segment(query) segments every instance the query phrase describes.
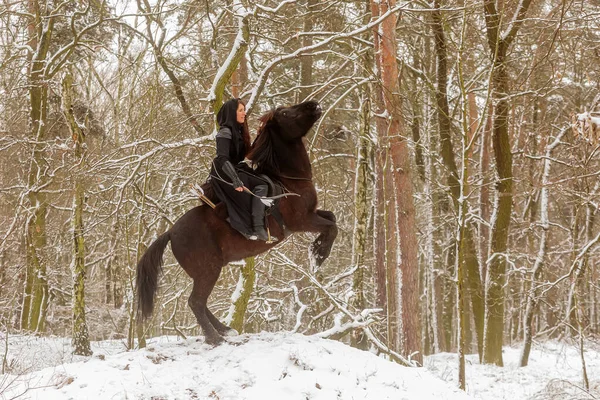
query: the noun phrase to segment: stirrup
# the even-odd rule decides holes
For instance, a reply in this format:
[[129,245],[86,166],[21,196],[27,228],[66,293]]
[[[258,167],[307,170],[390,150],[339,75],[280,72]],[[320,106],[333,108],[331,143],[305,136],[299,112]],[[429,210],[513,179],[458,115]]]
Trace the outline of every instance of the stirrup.
[[[266,231],[267,236],[266,240],[264,240],[265,243],[270,244],[274,243],[278,241],[278,237],[271,236],[270,231],[268,227],[264,227]],[[257,241],[260,240],[257,234],[253,233],[245,237],[249,240]]]
[[271,244],[278,241],[278,238],[274,236],[271,236],[269,227],[267,225],[266,229],[268,238],[266,242],[264,243]]

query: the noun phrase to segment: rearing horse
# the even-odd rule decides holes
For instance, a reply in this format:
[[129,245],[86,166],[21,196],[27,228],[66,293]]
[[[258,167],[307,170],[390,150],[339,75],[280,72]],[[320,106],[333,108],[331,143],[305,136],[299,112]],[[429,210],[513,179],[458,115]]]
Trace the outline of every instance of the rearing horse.
[[[159,236],[149,247],[138,262],[136,283],[138,300],[138,308],[145,319],[152,314],[164,250],[170,240],[173,254],[180,265],[193,280],[193,288],[188,302],[205,336],[205,343],[216,345],[224,341],[223,336],[233,329],[220,322],[207,307],[207,301],[220,275],[222,268],[230,262],[261,254],[275,245],[259,241],[251,241],[232,228],[226,220],[227,212],[224,204],[220,203],[215,209],[205,206],[199,206],[190,210],[175,222],[171,229]],[[317,195],[312,179],[312,173],[308,155],[302,139],[320,117],[322,112],[318,102],[310,101],[293,106],[277,108],[261,117],[262,124],[248,156],[273,178],[279,179],[288,190],[299,195],[281,198],[279,206],[286,232],[316,232],[321,233],[310,246],[310,250],[318,267],[328,257],[337,234],[336,218],[332,212],[317,209]],[[270,215],[269,225],[274,236],[284,238],[284,231]]]

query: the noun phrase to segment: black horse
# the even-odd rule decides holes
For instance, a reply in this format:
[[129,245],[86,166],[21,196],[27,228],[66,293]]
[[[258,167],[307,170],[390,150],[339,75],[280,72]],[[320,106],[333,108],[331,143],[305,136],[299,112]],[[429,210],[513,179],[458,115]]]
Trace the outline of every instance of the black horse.
[[[204,333],[206,343],[216,345],[223,341],[223,335],[232,329],[221,323],[207,308],[207,300],[215,285],[223,267],[230,262],[261,254],[275,245],[259,241],[251,241],[232,228],[226,220],[227,214],[226,207],[221,202],[214,210],[206,205],[193,208],[176,221],[172,228],[157,238],[142,256],[137,266],[137,280],[138,309],[145,319],[152,314],[164,250],[169,240],[175,258],[188,275],[194,280],[193,287],[188,303]],[[280,227],[271,215],[268,220],[272,235],[283,239],[284,233],[301,231],[321,233],[309,247],[317,267],[328,257],[337,234],[336,218],[332,212],[317,209],[317,195],[312,179],[312,173],[308,155],[302,139],[321,116],[321,109],[318,103],[311,101],[292,106],[276,108],[260,118],[262,123],[248,157],[260,165],[261,169],[279,181],[290,191],[299,195],[280,199],[279,208],[286,229]]]

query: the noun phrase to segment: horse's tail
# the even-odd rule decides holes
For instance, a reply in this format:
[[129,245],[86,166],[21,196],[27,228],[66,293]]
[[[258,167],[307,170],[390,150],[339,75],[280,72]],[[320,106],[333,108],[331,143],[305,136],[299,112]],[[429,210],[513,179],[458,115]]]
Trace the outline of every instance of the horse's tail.
[[138,302],[138,311],[144,319],[150,317],[153,311],[154,304],[154,300],[158,285],[158,277],[162,269],[163,260],[162,259],[165,248],[170,239],[169,230],[160,236],[153,242],[140,259],[137,265],[137,270],[136,283]]

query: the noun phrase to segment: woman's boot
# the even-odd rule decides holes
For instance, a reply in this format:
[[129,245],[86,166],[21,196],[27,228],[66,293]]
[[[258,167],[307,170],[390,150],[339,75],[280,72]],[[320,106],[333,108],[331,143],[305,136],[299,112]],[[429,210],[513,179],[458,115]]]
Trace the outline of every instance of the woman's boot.
[[256,195],[252,197],[252,214],[253,234],[258,240],[265,241],[269,241],[269,236],[266,230],[264,225],[265,215],[265,205],[261,201],[259,197],[265,197],[268,193],[268,185],[256,185],[252,191]]

